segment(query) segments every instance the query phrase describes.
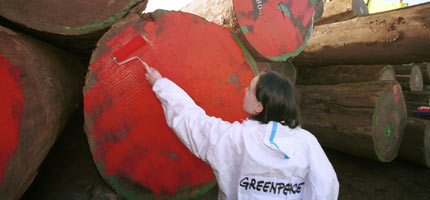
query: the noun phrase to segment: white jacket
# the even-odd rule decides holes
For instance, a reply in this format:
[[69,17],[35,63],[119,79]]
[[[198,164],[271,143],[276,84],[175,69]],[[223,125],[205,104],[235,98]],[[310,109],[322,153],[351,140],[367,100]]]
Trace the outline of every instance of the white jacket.
[[217,118],[208,116],[203,109],[196,105],[192,99],[178,86],[166,78],[161,78],[154,84],[153,89],[162,104],[168,126],[172,128],[181,141],[185,144],[192,153],[209,164],[212,168],[217,180],[219,188],[219,199],[297,199],[328,200],[337,199],[339,190],[339,184],[334,170],[316,138],[307,131],[299,127],[291,129],[276,122],[271,122],[266,125],[253,120],[246,120],[242,123],[236,122],[230,123]]

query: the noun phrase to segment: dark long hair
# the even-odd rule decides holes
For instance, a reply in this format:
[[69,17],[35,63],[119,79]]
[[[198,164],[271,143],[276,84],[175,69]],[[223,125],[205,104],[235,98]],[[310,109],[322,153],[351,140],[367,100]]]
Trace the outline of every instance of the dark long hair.
[[301,124],[299,120],[300,116],[298,107],[296,101],[295,95],[295,91],[293,86],[287,78],[283,77],[276,72],[266,71],[259,75],[258,82],[256,86],[256,96],[258,101],[262,103],[264,109],[260,113],[251,117],[251,118],[260,122],[266,124],[271,121],[275,121],[288,126],[291,128],[295,128]]

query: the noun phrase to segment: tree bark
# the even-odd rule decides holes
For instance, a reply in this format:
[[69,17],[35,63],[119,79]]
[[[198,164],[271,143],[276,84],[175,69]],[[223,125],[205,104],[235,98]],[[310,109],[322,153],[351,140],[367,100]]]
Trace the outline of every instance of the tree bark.
[[398,64],[428,62],[430,58],[430,3],[427,3],[419,5],[387,12],[357,17],[346,21],[323,25],[315,27],[313,34],[308,44],[302,53],[293,60],[296,67],[307,66],[314,67],[328,65],[371,64]]
[[313,133],[318,139],[323,146],[362,157],[377,159],[382,162],[389,162],[395,158],[400,144],[406,121],[406,108],[402,92],[397,81],[379,81],[375,82],[368,82],[344,84],[332,85],[315,85],[309,86],[297,85],[301,96],[301,101],[300,106],[304,122],[303,127]]
[[0,128],[2,132],[0,139],[0,192],[0,199],[19,199],[37,174],[37,170],[64,126],[78,104],[82,103],[82,95],[81,91],[84,80],[86,63],[79,59],[47,44],[0,26],[0,76],[0,88],[2,103],[0,110]]
[[97,41],[110,26],[123,17],[135,6],[142,1],[144,3],[139,6],[145,7],[147,0],[125,0],[107,1],[103,0],[81,1],[71,1],[65,0],[57,1],[41,0],[37,1],[15,0],[4,0],[0,2],[0,15],[10,21],[16,24],[24,30],[45,40],[46,41],[57,45],[68,50],[80,53],[90,53],[95,47]]
[[419,165],[430,168],[430,125],[428,120],[412,117],[408,117],[406,126],[401,145],[399,151],[399,159],[400,159]]
[[298,85],[331,85],[343,83],[349,83],[368,82],[382,80],[395,80],[395,74],[393,66],[389,65],[338,65],[334,66],[327,66],[311,68],[309,67],[302,67],[297,69],[298,73],[297,82]]
[[401,85],[403,90],[414,91],[422,91],[423,89],[423,76],[421,70],[419,66],[414,64],[410,65],[409,64],[407,65],[395,65],[394,67],[396,74],[396,79]]
[[208,23],[201,17],[183,12],[171,12],[159,10],[142,18],[139,14],[131,15],[117,23],[102,37],[92,55],[84,92],[85,128],[93,157],[99,171],[108,183],[122,195],[129,198],[197,198],[215,185],[215,178],[209,165],[193,155],[168,126],[160,103],[145,80],[145,71],[143,65],[136,60],[120,65],[114,64],[113,53],[125,47],[127,43],[137,36],[143,35],[150,41],[130,53],[129,57],[137,56],[185,90],[208,115],[219,117],[230,122],[244,119],[249,116],[242,109],[244,90],[257,73],[257,66],[236,42],[230,31],[212,23]]
[[352,18],[356,16],[365,15],[369,14],[367,6],[364,2],[363,0],[335,0],[328,2],[324,3],[324,10],[323,14],[321,18],[318,22],[315,23],[315,25],[320,25],[324,24],[333,23],[346,20]]
[[295,66],[290,61],[286,61],[284,62],[257,62],[257,66],[258,66],[260,72],[267,70],[272,71],[274,71],[287,78],[288,78],[291,83],[294,84],[296,83],[296,78],[297,74]]
[[258,61],[286,61],[287,59],[300,53],[309,39],[312,32],[313,24],[322,14],[323,6],[322,0],[308,1],[295,0],[291,1],[283,0],[269,0],[265,1],[261,0],[195,0],[180,10],[186,12],[193,13],[219,25],[233,29],[233,32],[238,35],[240,40]]

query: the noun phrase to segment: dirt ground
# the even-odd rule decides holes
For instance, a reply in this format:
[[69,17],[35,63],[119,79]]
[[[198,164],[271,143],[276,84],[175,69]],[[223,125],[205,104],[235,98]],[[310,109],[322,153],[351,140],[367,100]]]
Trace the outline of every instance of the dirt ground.
[[[103,199],[114,200],[124,199],[114,192],[103,180],[98,173],[96,168],[92,160],[86,137],[83,131],[83,120],[82,111],[76,113],[63,132],[40,168],[38,175],[30,187],[21,199],[26,200],[40,199],[71,200]],[[426,200],[430,199],[430,169],[417,166],[397,160],[390,163],[381,163],[377,161],[369,160],[352,156],[329,149],[325,149],[327,155],[335,168],[340,184],[339,200],[361,200],[365,199],[378,200]],[[217,190],[216,188],[198,199],[217,199]]]

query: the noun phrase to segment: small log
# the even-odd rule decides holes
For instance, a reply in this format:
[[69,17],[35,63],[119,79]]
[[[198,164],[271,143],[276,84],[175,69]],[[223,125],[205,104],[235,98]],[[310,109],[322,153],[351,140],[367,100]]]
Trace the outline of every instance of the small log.
[[92,55],[84,91],[85,129],[94,161],[103,177],[117,192],[128,198],[171,198],[198,198],[216,185],[211,167],[193,155],[166,124],[162,108],[150,85],[146,83],[144,66],[136,60],[118,66],[113,60],[113,53],[121,49],[131,40],[140,34],[149,39],[148,44],[139,47],[128,56],[137,56],[184,89],[208,115],[219,117],[229,121],[245,119],[248,115],[242,108],[244,89],[258,72],[256,63],[243,50],[229,30],[208,22],[198,16],[183,12],[171,12],[159,10],[144,17],[137,14],[131,15],[116,24],[102,37]]
[[365,15],[369,14],[367,5],[365,4],[363,0],[331,0],[333,1],[325,2],[324,5],[324,10],[323,14],[321,18],[318,22],[315,23],[315,25],[320,25],[324,24],[333,23],[350,19],[356,16]]
[[2,133],[0,137],[0,199],[19,199],[37,174],[37,170],[59,134],[78,104],[82,103],[82,90],[86,64],[79,59],[47,44],[0,26],[0,63],[0,92],[1,96],[0,113],[0,129]]
[[143,2],[140,7],[146,6],[146,0],[122,0],[108,1],[102,0],[80,1],[70,1],[66,0],[54,1],[36,1],[16,0],[10,1],[6,1],[0,1],[0,15],[10,21],[15,23],[23,29],[49,42],[75,52],[84,53],[90,53],[95,47],[97,41],[110,26],[123,17],[134,7],[139,3]]
[[260,72],[265,70],[274,71],[278,73],[283,76],[288,78],[292,84],[295,84],[297,74],[296,69],[293,63],[289,61],[284,61],[286,62],[257,62],[257,66],[258,66]]
[[425,85],[429,85],[430,83],[430,63],[419,63],[421,64],[417,64],[420,68],[422,73],[423,79],[423,81]]
[[323,8],[322,0],[303,1],[301,0],[256,0],[252,1],[246,0],[195,0],[180,10],[201,16],[209,21],[232,29],[237,34],[241,41],[257,60],[264,61],[286,61],[287,59],[300,53],[309,39],[312,31],[314,21],[321,16]]
[[408,117],[406,126],[401,145],[399,151],[398,158],[419,165],[430,168],[430,127],[429,120],[421,119],[413,117]]
[[422,91],[423,89],[423,76],[420,67],[417,65],[411,64],[413,65],[394,65],[394,67],[396,75],[396,79],[401,85],[403,90],[416,91]]
[[378,160],[382,162],[391,162],[396,156],[400,144],[406,121],[406,108],[402,91],[397,81],[378,81],[374,82],[367,82],[332,85],[296,85],[301,95],[301,101],[300,106],[304,122],[303,127],[315,135],[323,146],[351,154],[359,156]]
[[309,42],[303,52],[298,56],[294,58],[293,63],[298,67],[307,66],[311,67],[331,65],[374,64],[398,64],[428,62],[430,58],[430,3],[425,3],[419,5],[381,13],[357,17],[346,21],[316,26]]
[[349,83],[368,82],[382,80],[395,80],[395,74],[393,66],[389,65],[338,65],[334,66],[325,66],[312,68],[308,67],[301,67],[296,70],[298,71],[297,84],[300,85],[331,85],[343,83]]

